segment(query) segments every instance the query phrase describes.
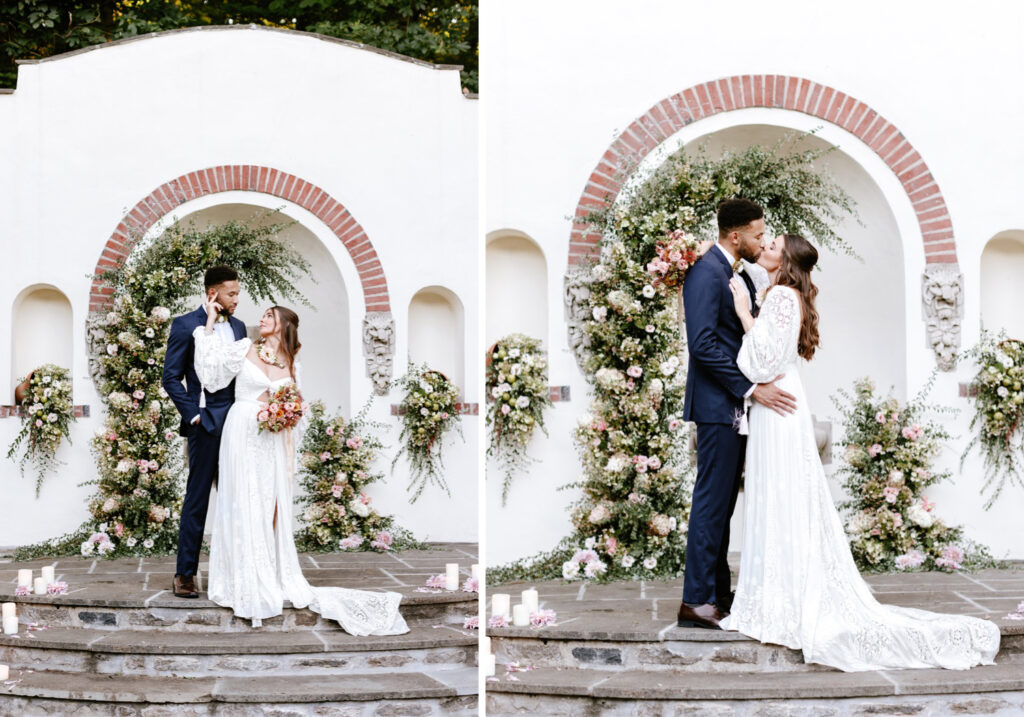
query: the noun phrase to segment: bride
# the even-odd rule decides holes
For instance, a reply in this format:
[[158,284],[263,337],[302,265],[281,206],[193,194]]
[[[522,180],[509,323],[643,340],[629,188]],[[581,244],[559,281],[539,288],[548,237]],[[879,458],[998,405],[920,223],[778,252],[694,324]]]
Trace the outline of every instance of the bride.
[[750,409],[746,462],[744,530],[738,586],[729,616],[720,623],[723,629],[742,632],[761,641],[803,650],[805,662],[825,664],[845,671],[937,667],[963,670],[978,664],[993,664],[1001,636],[996,624],[972,617],[940,614],[878,603],[857,570],[818,455],[810,411],[797,369],[799,358],[811,359],[818,344],[818,316],[813,304],[818,291],[809,274],[819,258],[814,247],[799,235],[784,235],[775,240],[782,243],[782,263],[756,320],[751,316],[747,287],[734,278],[731,283],[736,310],[746,332],[736,363],[745,376],[754,383],[770,381],[783,374],[777,385],[797,397],[796,413],[781,415],[755,402]]
[[365,591],[334,587],[311,587],[303,576],[293,538],[292,509],[296,455],[301,426],[276,433],[258,432],[257,417],[262,403],[277,389],[289,380],[301,388],[297,315],[288,308],[276,306],[266,310],[259,324],[260,339],[255,343],[246,338],[224,345],[214,332],[214,323],[222,307],[213,299],[207,302],[208,324],[195,328],[195,370],[206,391],[217,391],[235,380],[235,401],[225,419],[219,455],[217,505],[210,552],[209,598],[217,604],[233,609],[236,616],[251,619],[253,627],[261,626],[262,620],[281,614],[285,599],[297,608],[307,607],[336,622],[353,635],[391,635],[409,631],[398,610],[400,593]]

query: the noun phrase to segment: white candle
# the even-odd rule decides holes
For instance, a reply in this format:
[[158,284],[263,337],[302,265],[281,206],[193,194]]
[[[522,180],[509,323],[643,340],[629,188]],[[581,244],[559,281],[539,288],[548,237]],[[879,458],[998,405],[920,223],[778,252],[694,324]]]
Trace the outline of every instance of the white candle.
[[32,587],[32,570],[28,569],[18,569],[18,587]]
[[9,666],[5,665],[0,665],[0,681],[7,681],[9,678]]
[[471,576],[479,580],[480,576],[479,564],[471,564]]
[[496,616],[501,615],[506,617],[510,617],[510,595],[498,593],[492,596],[492,615]]
[[495,675],[496,669],[496,657],[492,654],[485,654],[482,659],[482,663],[486,677],[491,677]]
[[537,590],[532,588],[522,591],[521,596],[521,601],[524,606],[526,606],[528,613],[533,613],[538,611],[539,607],[539,594]]
[[492,652],[491,645],[491,640],[488,636],[484,635],[482,638],[481,650],[481,654],[489,654]]
[[34,595],[45,595],[46,593],[47,584],[42,577],[39,577],[34,579]]
[[2,622],[3,630],[4,634],[17,634],[18,630],[18,619],[15,615],[10,617],[3,617]]
[[2,618],[12,617],[16,617],[16,605],[12,601],[7,603],[3,603],[0,607],[2,610]]
[[45,581],[47,585],[51,584],[55,582],[55,570],[54,566],[45,566],[41,568],[41,576]]
[[448,563],[446,566],[446,578],[445,589],[451,591],[457,590],[459,586],[459,569],[457,563]]
[[529,626],[529,613],[526,605],[518,604],[512,607],[513,625],[516,626]]

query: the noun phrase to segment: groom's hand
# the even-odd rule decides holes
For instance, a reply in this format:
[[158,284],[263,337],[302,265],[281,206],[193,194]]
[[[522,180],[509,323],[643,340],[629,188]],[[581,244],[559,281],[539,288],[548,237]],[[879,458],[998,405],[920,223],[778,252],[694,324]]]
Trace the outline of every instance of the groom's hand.
[[752,399],[783,416],[795,412],[797,406],[795,397],[775,385],[785,374],[778,376],[770,382],[756,385],[751,395]]

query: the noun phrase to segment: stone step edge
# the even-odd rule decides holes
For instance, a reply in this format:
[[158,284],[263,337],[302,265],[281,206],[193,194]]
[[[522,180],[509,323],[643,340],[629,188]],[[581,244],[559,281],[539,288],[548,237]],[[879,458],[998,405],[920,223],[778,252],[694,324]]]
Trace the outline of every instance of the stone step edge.
[[506,665],[497,664],[496,677],[486,679],[485,688],[488,692],[500,693],[594,698],[604,700],[708,700],[835,699],[1000,692],[1018,692],[1024,689],[1024,670],[1020,664],[980,666],[967,671],[934,669],[893,670],[861,672],[755,672],[698,673],[628,670],[616,672],[567,668],[541,668],[506,673]]
[[[461,647],[475,647],[478,643],[478,637],[450,625],[442,625],[438,629],[415,626],[407,635],[352,637],[352,645],[340,640],[331,644],[319,638],[314,642],[301,640],[307,635],[318,631],[304,631],[260,633],[232,632],[176,632],[167,634],[175,636],[188,635],[187,644],[158,644],[153,638],[161,632],[152,630],[96,630],[58,627],[15,635],[0,635],[0,647],[133,655],[251,655],[326,654],[368,652],[394,652]],[[250,634],[274,634],[276,644],[248,643],[244,636]],[[138,635],[138,642],[117,643],[110,640],[115,636],[122,640],[124,635]],[[343,632],[339,627],[336,634],[343,636]]]
[[431,672],[340,674],[323,676],[245,677],[228,676],[191,678],[110,675],[102,674],[89,675],[12,669],[4,691],[0,691],[0,707],[5,698],[33,698],[98,703],[188,704],[219,702],[252,704],[362,702],[451,698],[476,695],[476,668]]
[[[145,609],[149,608],[176,609],[192,611],[205,610],[231,610],[205,598],[189,599],[174,597],[170,590],[158,592],[146,599],[134,599],[78,597],[72,593],[54,596],[44,596],[38,595],[18,596],[8,593],[0,593],[0,602],[62,607],[101,607],[109,609]],[[433,593],[398,590],[402,595],[400,606],[412,606],[473,603],[478,602],[478,594],[458,591]],[[284,611],[308,609],[295,607],[288,601],[284,601],[283,606]],[[373,592],[386,592],[381,589]]]

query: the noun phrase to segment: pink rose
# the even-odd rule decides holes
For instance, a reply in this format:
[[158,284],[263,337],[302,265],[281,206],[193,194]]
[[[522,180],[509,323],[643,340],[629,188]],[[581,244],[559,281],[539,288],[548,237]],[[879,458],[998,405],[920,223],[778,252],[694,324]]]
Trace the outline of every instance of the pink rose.
[[280,405],[276,403],[272,403],[268,406],[268,410],[272,413],[277,413],[280,409]]
[[141,390],[137,390],[132,393],[133,398],[140,400],[144,398],[145,396],[145,392]]
[[895,503],[898,497],[899,493],[899,489],[892,486],[888,486],[884,488],[883,492],[885,500],[890,503]]
[[258,414],[258,419],[260,422],[264,422],[268,420],[269,416],[269,412],[265,410],[261,410]]
[[503,404],[500,409],[502,414],[504,415],[508,415],[511,411],[511,407],[507,404]]
[[642,368],[638,365],[633,365],[628,368],[626,374],[634,378],[639,378],[643,372]]
[[649,458],[648,463],[649,468],[656,471],[661,467],[661,463],[660,459],[656,456]]
[[886,421],[885,413],[883,412],[878,412],[875,417],[877,422],[880,424],[884,424]]
[[610,555],[615,555],[617,551],[617,547],[618,545],[617,541],[613,536],[609,536],[606,540],[605,548],[606,552]]
[[331,458],[331,456],[330,452],[325,451],[320,454],[320,461],[325,462]]
[[35,424],[36,427],[38,428],[43,426],[43,421],[40,419],[36,419]]
[[359,437],[354,437],[347,440],[346,444],[350,449],[357,450],[363,446],[363,440]]
[[326,430],[326,434],[329,436],[333,436],[334,435],[334,431],[333,427],[329,426]]

